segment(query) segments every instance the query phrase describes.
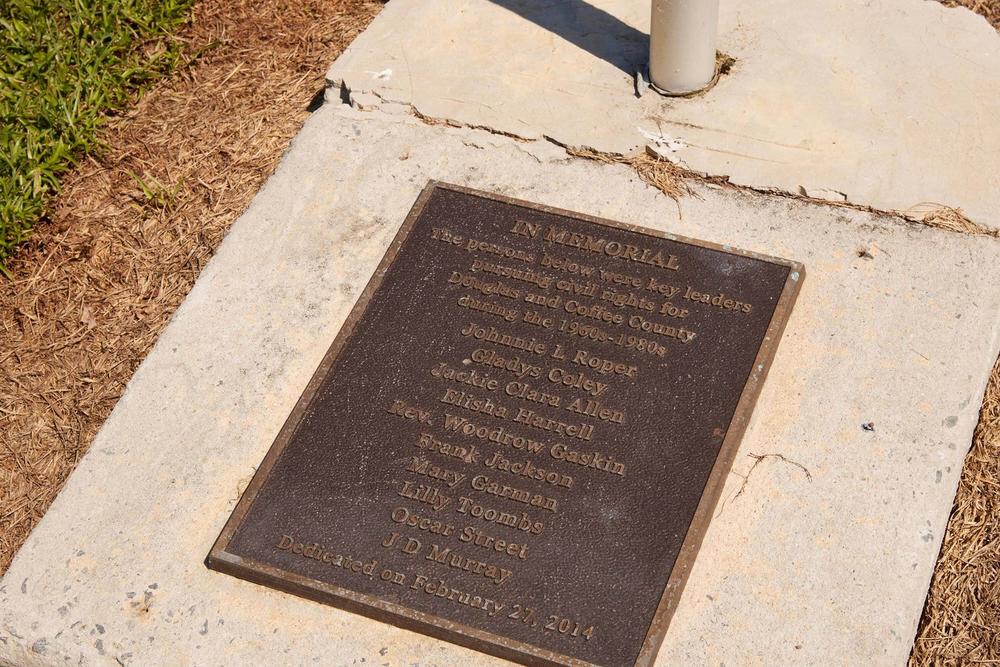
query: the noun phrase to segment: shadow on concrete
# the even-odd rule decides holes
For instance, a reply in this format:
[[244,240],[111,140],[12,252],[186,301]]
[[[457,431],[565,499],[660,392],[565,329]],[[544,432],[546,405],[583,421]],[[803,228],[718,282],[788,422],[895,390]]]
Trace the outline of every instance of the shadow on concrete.
[[494,3],[544,28],[597,57],[610,63],[630,76],[634,75],[637,68],[648,61],[649,36],[625,23],[613,15],[582,0],[489,0]]

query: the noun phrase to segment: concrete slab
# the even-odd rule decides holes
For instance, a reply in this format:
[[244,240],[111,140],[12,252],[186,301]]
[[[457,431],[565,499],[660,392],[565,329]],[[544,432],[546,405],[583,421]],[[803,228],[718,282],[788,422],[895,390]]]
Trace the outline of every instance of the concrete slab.
[[939,205],[962,208],[974,222],[1000,227],[1000,36],[980,15],[922,0],[765,0],[722,3],[720,49],[738,60],[733,70],[706,96],[667,100],[651,92],[635,97],[634,73],[647,59],[649,3],[636,0],[573,0],[541,3],[534,0],[456,0],[447,3],[394,0],[330,70],[327,79],[358,94],[366,93],[415,107],[423,115],[535,138],[546,136],[566,145],[628,154],[653,141],[675,160],[697,171],[730,176],[736,183],[836,199],[919,215]]
[[629,167],[567,157],[547,142],[526,143],[482,131],[427,125],[413,118],[327,104],[308,121],[278,170],[231,232],[134,378],[79,467],[0,582],[0,664],[34,665],[426,664],[455,667],[502,661],[207,570],[201,561],[423,185],[433,178],[801,261],[809,272],[734,468],[657,664],[903,664],[909,651],[987,379],[1000,343],[1000,240],[951,233],[857,211],[702,186],[678,204],[641,182]]

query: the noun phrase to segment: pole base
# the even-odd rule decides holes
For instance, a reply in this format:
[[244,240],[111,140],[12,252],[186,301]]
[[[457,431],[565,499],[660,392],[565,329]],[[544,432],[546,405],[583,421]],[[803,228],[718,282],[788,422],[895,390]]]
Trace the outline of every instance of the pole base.
[[656,85],[649,74],[649,68],[647,63],[644,73],[650,89],[663,96],[681,98],[701,96],[711,90],[718,82],[722,76],[729,73],[732,67],[736,62],[734,58],[721,52],[717,52],[716,57],[716,64],[714,76],[703,87],[688,91],[672,91],[663,89]]

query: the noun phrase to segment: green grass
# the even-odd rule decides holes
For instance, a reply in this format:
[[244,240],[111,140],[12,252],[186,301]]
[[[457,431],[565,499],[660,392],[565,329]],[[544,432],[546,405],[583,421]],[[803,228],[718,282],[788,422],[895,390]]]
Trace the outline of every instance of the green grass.
[[79,158],[99,148],[98,132],[109,112],[124,106],[146,85],[173,69],[180,61],[180,45],[168,37],[186,18],[194,0],[0,0],[0,273],[8,274],[5,263],[45,213],[48,199],[58,190],[60,178]]

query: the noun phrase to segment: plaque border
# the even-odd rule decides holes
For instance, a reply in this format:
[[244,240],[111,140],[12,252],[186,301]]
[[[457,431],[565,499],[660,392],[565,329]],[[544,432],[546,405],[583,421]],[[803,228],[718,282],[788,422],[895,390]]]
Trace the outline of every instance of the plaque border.
[[804,278],[806,269],[802,263],[523,200],[431,179],[423,188],[375,271],[283,425],[204,561],[209,569],[329,605],[488,654],[529,665],[594,667],[598,665],[430,614],[229,553],[227,547],[283,451],[295,435],[305,413],[375,293],[435,190],[443,189],[671,241],[747,257],[787,267],[788,274],[723,441],[638,654],[633,667],[650,667],[656,658],[721,494]]

